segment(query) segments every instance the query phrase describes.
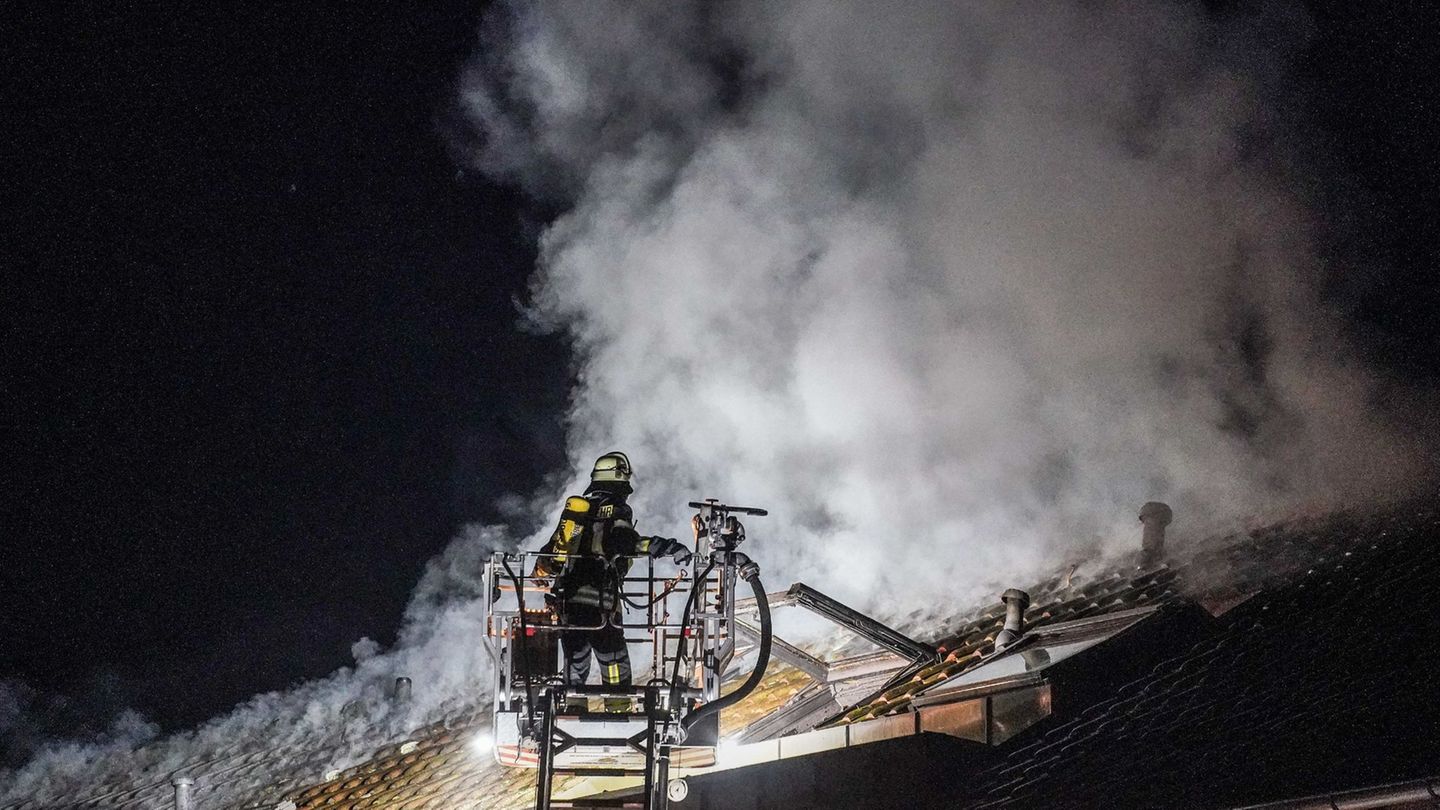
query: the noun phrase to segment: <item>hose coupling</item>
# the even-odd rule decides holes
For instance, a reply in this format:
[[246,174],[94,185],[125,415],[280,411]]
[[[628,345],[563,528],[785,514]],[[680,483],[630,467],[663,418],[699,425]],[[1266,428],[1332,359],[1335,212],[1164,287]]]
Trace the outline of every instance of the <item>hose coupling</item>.
[[738,576],[743,580],[752,584],[757,580],[761,573],[760,566],[745,554],[737,552],[733,554],[732,561],[738,565],[737,572]]

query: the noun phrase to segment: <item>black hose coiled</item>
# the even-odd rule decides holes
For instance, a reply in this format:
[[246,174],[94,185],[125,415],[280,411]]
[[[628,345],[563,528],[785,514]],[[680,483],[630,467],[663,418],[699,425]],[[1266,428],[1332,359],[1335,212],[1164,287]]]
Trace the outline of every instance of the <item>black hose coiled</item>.
[[705,705],[684,717],[680,725],[680,734],[682,741],[690,728],[703,719],[735,704],[747,697],[759,684],[766,672],[771,651],[772,631],[770,611],[765,591],[760,581],[758,568],[746,558],[746,565],[741,569],[753,591],[760,620],[760,644],[756,664],[746,681],[734,691]]

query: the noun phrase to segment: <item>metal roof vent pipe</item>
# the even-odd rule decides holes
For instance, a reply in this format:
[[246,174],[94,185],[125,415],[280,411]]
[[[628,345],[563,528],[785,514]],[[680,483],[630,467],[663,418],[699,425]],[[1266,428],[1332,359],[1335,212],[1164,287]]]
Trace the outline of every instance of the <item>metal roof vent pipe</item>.
[[396,705],[404,705],[410,702],[412,695],[412,682],[410,678],[405,676],[396,677],[393,693],[393,700]]
[[1143,525],[1141,563],[1145,567],[1155,567],[1163,561],[1166,527],[1173,521],[1173,512],[1169,506],[1163,503],[1154,501],[1143,504],[1139,514],[1139,519]]
[[997,635],[994,646],[996,652],[1004,650],[1020,639],[1024,633],[1024,613],[1030,604],[1030,599],[1027,593],[1018,589],[1010,588],[1002,594],[1001,598],[1006,608],[1006,616],[1002,631]]
[[194,810],[193,791],[194,780],[186,776],[181,776],[173,779],[171,784],[174,788],[175,810]]

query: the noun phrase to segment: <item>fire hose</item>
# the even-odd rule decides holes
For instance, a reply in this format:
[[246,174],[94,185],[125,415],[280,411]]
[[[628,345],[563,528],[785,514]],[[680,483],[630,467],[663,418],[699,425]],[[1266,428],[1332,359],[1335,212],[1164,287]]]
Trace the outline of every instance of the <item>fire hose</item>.
[[739,563],[739,574],[750,586],[753,592],[760,623],[760,643],[756,663],[749,676],[741,686],[728,694],[706,704],[683,718],[680,724],[680,737],[682,741],[691,728],[703,719],[719,712],[739,702],[753,692],[765,675],[771,651],[772,637],[771,615],[765,591],[759,579],[760,569],[745,553],[733,552],[734,562]]

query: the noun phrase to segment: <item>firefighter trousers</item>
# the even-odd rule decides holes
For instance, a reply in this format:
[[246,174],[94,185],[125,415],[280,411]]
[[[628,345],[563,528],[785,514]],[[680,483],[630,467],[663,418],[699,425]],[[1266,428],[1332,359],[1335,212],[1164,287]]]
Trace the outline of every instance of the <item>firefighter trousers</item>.
[[[632,681],[631,667],[623,629],[612,625],[593,630],[566,630],[561,632],[561,643],[566,661],[566,684],[584,684],[589,676],[592,650],[600,668],[601,682],[606,685],[630,685]],[[592,625],[600,624],[602,615],[599,609],[586,606],[571,606],[565,619],[565,624]]]

